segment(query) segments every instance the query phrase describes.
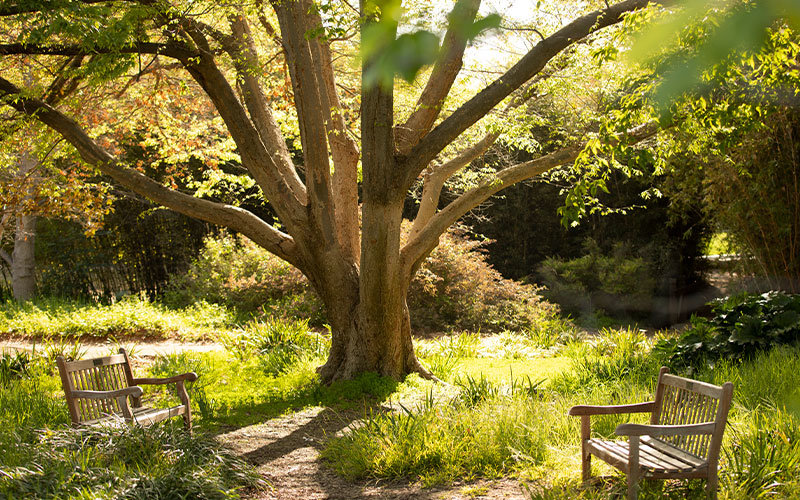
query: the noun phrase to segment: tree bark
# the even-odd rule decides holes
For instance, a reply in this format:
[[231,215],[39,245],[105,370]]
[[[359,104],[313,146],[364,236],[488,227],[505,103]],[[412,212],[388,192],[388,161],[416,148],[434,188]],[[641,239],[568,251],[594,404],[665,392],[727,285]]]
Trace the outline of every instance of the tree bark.
[[411,373],[418,373],[426,378],[431,376],[416,358],[413,347],[406,297],[409,282],[402,277],[398,259],[394,258],[394,274],[383,279],[368,279],[351,272],[336,281],[314,286],[318,290],[326,290],[322,295],[331,329],[331,350],[325,364],[318,369],[321,381],[326,384],[339,380],[351,379],[364,372],[372,372],[399,380]]
[[[20,302],[30,301],[34,298],[36,286],[35,279],[35,242],[36,220],[35,216],[19,211],[15,214],[16,221],[14,243],[11,259],[12,291],[14,299]],[[34,175],[34,170],[37,166],[37,161],[29,152],[22,150],[19,157],[19,165],[17,175],[22,176]]]
[[34,297],[36,287],[35,278],[35,257],[34,253],[35,247],[36,216],[18,215],[17,218],[11,269],[13,298],[19,302],[31,301]]

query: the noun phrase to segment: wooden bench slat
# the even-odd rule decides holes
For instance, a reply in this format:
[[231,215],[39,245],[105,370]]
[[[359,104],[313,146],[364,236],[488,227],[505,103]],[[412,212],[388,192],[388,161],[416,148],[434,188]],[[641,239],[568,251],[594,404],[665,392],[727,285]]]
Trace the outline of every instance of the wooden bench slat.
[[[181,405],[168,408],[157,408],[141,407],[132,409],[134,420],[141,425],[148,425],[165,420],[172,417],[183,415],[187,409]],[[81,425],[88,426],[107,423],[114,421],[125,421],[123,415],[119,413],[115,413],[102,416],[98,418],[81,422]]]
[[114,355],[98,358],[74,361],[67,363],[67,372],[83,371],[93,367],[125,363],[125,357],[121,354]]
[[[655,471],[672,472],[677,472],[694,470],[706,465],[706,461],[696,457],[686,456],[674,456],[680,453],[675,454],[665,451],[670,446],[662,442],[660,447],[654,447],[651,442],[641,441],[639,449],[641,467]],[[613,457],[616,461],[625,465],[625,470],[628,470],[629,448],[629,442],[620,440],[606,440],[590,439],[588,444],[595,453]]]
[[686,463],[691,463],[697,465],[701,463],[706,463],[704,458],[691,454],[667,443],[659,439],[648,436],[643,436],[640,440],[648,445],[660,451],[665,454],[669,455],[681,460]]
[[663,376],[661,381],[664,385],[679,388],[690,392],[694,392],[706,395],[713,398],[718,399],[722,396],[722,389],[721,387],[704,382],[677,376],[668,373]]

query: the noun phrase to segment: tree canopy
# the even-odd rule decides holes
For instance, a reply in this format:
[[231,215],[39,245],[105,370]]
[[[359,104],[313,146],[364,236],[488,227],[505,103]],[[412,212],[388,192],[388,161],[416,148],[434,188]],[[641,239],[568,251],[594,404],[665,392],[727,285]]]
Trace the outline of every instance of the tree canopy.
[[[364,1],[357,7],[345,1],[278,0],[237,3],[198,1],[185,4],[159,0],[31,0],[5,2],[0,9],[0,97],[8,107],[49,127],[74,147],[81,159],[123,187],[184,214],[233,229],[300,269],[309,279],[325,305],[332,332],[332,350],[320,373],[325,382],[369,370],[396,377],[415,371],[425,374],[412,349],[406,295],[411,277],[448,227],[477,205],[508,186],[599,151],[598,141],[616,145],[630,144],[652,136],[659,128],[643,114],[629,114],[622,129],[602,128],[600,136],[570,136],[533,159],[484,175],[443,207],[439,199],[443,183],[485,152],[503,132],[480,121],[486,116],[522,108],[536,94],[576,47],[597,42],[604,30],[651,4],[650,0],[627,0],[614,4],[589,5],[572,20],[533,30],[537,41],[506,68],[484,68],[498,73],[479,90],[457,85],[467,44],[484,29],[499,24],[496,16],[479,17],[480,0],[457,0],[440,34],[408,27],[415,15],[396,0]],[[189,156],[200,157],[212,172],[222,162],[241,164],[271,206],[276,220],[267,220],[235,204],[205,200],[147,176],[145,166],[128,163],[120,143],[132,139],[153,147],[155,161],[179,163]],[[49,103],[44,95],[50,80],[76,74],[83,82],[69,102]],[[423,187],[418,211],[409,234],[402,233],[403,204],[408,191],[421,182]],[[43,71],[34,81],[26,81],[13,67],[20,57],[32,58]],[[421,70],[423,77],[409,87],[393,76],[411,80]],[[414,103],[400,113],[399,103]]]

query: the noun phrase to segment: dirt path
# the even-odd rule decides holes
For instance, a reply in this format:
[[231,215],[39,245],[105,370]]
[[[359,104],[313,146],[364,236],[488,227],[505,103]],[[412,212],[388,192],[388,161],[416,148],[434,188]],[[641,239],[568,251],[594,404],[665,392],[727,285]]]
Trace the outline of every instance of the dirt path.
[[258,471],[271,483],[272,488],[252,495],[248,498],[261,500],[382,499],[394,500],[409,499],[453,499],[527,499],[517,481],[508,479],[452,485],[443,489],[422,489],[417,485],[399,482],[350,482],[337,475],[320,460],[319,451],[326,439],[345,429],[360,417],[360,413],[355,411],[338,413],[326,408],[311,408],[271,420],[265,423],[242,428],[219,436],[220,440],[257,467]]

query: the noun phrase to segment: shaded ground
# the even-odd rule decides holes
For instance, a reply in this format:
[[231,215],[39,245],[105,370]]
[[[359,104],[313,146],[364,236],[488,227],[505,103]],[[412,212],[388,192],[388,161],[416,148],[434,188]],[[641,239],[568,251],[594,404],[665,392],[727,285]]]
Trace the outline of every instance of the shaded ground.
[[319,452],[325,439],[345,429],[359,418],[362,413],[357,411],[335,412],[327,408],[312,408],[273,419],[265,423],[242,428],[219,436],[220,440],[257,467],[259,471],[272,485],[271,489],[251,494],[245,498],[264,500],[379,499],[399,500],[404,499],[522,499],[527,498],[517,481],[508,479],[451,485],[446,488],[422,489],[417,485],[400,482],[374,481],[348,481],[337,475],[320,460]]

